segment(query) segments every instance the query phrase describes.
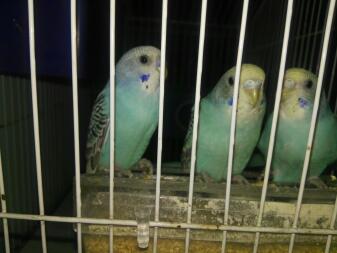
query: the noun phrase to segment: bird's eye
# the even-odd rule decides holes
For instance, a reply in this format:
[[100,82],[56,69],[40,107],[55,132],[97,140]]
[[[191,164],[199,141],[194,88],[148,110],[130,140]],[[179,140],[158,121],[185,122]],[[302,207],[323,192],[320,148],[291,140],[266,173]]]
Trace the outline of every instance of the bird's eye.
[[228,82],[230,86],[233,86],[234,84],[234,78],[233,77],[229,77],[229,78]]
[[306,88],[311,89],[313,85],[313,81],[312,80],[308,80],[305,85]]
[[139,59],[139,60],[142,64],[146,64],[148,61],[148,56],[146,55],[141,55]]

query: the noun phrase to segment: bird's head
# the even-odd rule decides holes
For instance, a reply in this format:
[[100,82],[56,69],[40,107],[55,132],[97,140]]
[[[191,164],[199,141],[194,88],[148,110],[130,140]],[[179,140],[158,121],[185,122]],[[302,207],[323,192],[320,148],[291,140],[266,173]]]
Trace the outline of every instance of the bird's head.
[[[255,65],[251,64],[242,64],[241,69],[239,88],[239,102],[238,106],[240,110],[244,108],[249,110],[254,109],[260,105],[263,101],[263,89],[265,78],[265,74],[263,70],[259,67]],[[217,98],[215,99],[224,99],[229,106],[232,106],[233,102],[233,98],[236,67],[233,67],[224,74],[218,82],[213,92]]]
[[311,111],[315,97],[315,93],[317,84],[317,76],[311,72],[307,70],[300,68],[291,68],[286,71],[284,78],[283,89],[282,88],[281,108],[282,112],[289,116],[295,117],[303,115],[308,111]]
[[160,50],[154,47],[150,46],[141,46],[132,49],[125,53],[119,61],[116,66],[116,79],[118,84],[123,85],[132,85],[136,88],[150,94],[158,91],[160,76]]

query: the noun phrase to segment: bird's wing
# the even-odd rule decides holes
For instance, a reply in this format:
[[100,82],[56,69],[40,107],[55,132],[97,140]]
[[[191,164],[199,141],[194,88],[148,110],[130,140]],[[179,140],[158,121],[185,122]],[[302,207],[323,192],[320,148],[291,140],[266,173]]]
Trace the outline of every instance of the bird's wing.
[[192,145],[193,130],[194,118],[194,107],[192,107],[191,111],[191,115],[188,130],[185,138],[184,145],[182,150],[181,159],[182,169],[185,170],[189,170],[190,168],[191,157]]
[[109,98],[106,94],[106,90],[103,90],[98,96],[95,102],[92,113],[89,126],[88,132],[88,136],[86,146],[87,171],[87,173],[92,173],[96,171],[98,163],[100,158],[100,154],[103,147],[106,143],[109,135],[110,124],[109,105]]

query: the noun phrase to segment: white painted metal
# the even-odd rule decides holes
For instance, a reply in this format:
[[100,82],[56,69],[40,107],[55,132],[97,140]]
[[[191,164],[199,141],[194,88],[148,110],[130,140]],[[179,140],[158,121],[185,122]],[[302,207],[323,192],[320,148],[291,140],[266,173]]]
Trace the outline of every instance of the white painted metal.
[[[254,233],[258,232],[262,233],[285,234],[292,234],[290,233],[313,235],[330,235],[337,236],[337,230],[333,229],[321,229],[299,228],[288,228],[266,227],[238,226],[212,225],[203,224],[187,223],[161,222],[154,222],[149,222],[150,227],[156,227],[176,229],[188,229],[201,230],[220,231],[241,232]],[[53,222],[74,223],[91,224],[104,225],[127,226],[137,227],[137,221],[133,220],[106,219],[94,218],[60,217],[62,216],[44,216],[40,215],[28,214],[4,213],[0,213],[0,218],[15,219],[24,220]]]
[[[292,227],[295,228],[297,227],[300,213],[305,183],[307,175],[314,136],[318,112],[322,86],[323,79],[325,68],[328,48],[331,30],[332,23],[333,19],[336,0],[330,0],[328,15],[324,36],[323,42],[322,53],[320,63],[315,99],[313,109],[313,113],[311,121],[307,146],[302,174],[301,180],[297,202],[295,216],[294,221]],[[292,253],[295,240],[295,234],[292,234],[289,246],[289,253]]]
[[[270,174],[271,165],[274,146],[275,142],[275,138],[278,120],[280,105],[282,90],[283,82],[283,78],[285,70],[285,66],[287,57],[288,45],[291,25],[293,9],[293,0],[288,0],[286,20],[282,49],[280,66],[278,78],[276,95],[275,99],[274,110],[271,129],[271,134],[270,134],[268,150],[265,170],[263,186],[261,196],[259,213],[258,216],[257,227],[261,226],[265,204],[265,202],[268,186],[268,181]],[[253,253],[257,253],[259,241],[260,233],[256,233]]]
[[[238,107],[239,89],[240,77],[242,60],[245,37],[247,18],[248,14],[249,0],[244,0],[242,14],[241,25],[239,39],[238,51],[236,64],[235,79],[234,86],[233,105],[231,119],[230,138],[228,159],[226,187],[225,202],[224,225],[228,225],[230,199],[231,181],[233,164],[234,154],[235,135],[236,125],[237,111]],[[227,231],[223,231],[223,237],[221,253],[225,253],[226,249]]]
[[[30,60],[31,82],[32,96],[33,116],[34,136],[35,150],[35,154],[37,177],[38,195],[39,207],[39,211],[40,215],[44,215],[44,205],[43,188],[41,158],[40,142],[39,123],[38,107],[37,92],[36,64],[35,51],[35,36],[34,13],[34,5],[33,0],[28,0],[28,8],[29,30],[29,38]],[[41,220],[40,224],[41,230],[41,237],[42,249],[43,253],[47,253],[46,231],[45,226],[45,222]]]
[[[161,60],[160,67],[161,65],[160,72],[160,88],[159,111],[158,135],[157,158],[156,184],[155,207],[155,221],[157,222],[159,221],[160,199],[160,189],[161,167],[162,158],[163,132],[163,125],[164,103],[165,74],[166,68],[166,63],[165,65],[166,57],[166,47],[167,25],[167,14],[168,0],[163,0],[162,4],[161,39]],[[153,252],[156,253],[157,251],[158,228],[156,226],[154,229],[154,235]]]
[[[197,68],[196,87],[194,108],[193,123],[192,147],[191,156],[191,164],[189,186],[188,203],[187,224],[191,223],[192,206],[194,185],[195,170],[196,154],[196,149],[198,129],[199,116],[200,96],[201,82],[203,63],[204,44],[205,38],[206,17],[207,11],[207,0],[202,0],[201,15],[199,38],[198,59]],[[190,229],[186,229],[185,246],[185,253],[188,253],[189,249],[190,239]]]
[[[80,167],[79,130],[78,102],[78,91],[77,68],[77,43],[76,37],[77,39],[76,26],[76,0],[71,0],[71,51],[72,73],[72,85],[73,107],[74,133],[75,160],[75,177],[76,199],[76,215],[79,219],[81,216],[81,197],[80,176]],[[81,223],[77,223],[77,244],[78,253],[82,253],[82,234]]]
[[[115,7],[116,5],[115,0],[111,0],[110,3],[110,172],[109,177],[110,175],[109,186],[109,218],[113,220],[114,212],[114,152],[115,144],[114,146],[115,134]],[[109,253],[113,253],[113,228],[114,227],[110,226],[109,231]]]
[[[336,199],[334,209],[331,219],[330,224],[330,229],[334,229],[337,215],[337,197]],[[332,239],[332,236],[330,235],[328,235],[325,251],[325,253],[329,253]]]
[[[6,199],[5,189],[3,177],[3,172],[2,159],[1,150],[0,153],[0,188],[1,206],[1,210],[4,214],[5,213],[7,212]],[[9,236],[8,221],[5,217],[3,220],[3,228],[5,243],[5,251],[6,253],[10,253],[10,245]]]

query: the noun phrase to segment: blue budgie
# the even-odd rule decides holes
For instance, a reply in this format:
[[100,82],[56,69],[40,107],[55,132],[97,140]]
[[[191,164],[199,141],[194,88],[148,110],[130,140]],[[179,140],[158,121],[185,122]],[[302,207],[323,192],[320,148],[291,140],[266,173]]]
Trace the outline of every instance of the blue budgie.
[[[233,96],[235,72],[235,66],[224,74],[210,93],[206,97],[201,100],[197,148],[197,152],[196,169],[205,179],[219,181],[227,178],[227,172],[230,132],[231,116],[233,100]],[[233,181],[239,183],[249,183],[241,174],[245,167],[258,141],[260,135],[261,127],[265,111],[265,102],[263,90],[265,77],[265,73],[260,67],[250,64],[243,64],[241,71],[239,89],[239,97],[234,157],[233,172]],[[193,108],[192,110],[192,116],[182,152],[182,165],[184,169],[188,169],[190,165],[192,141],[193,119]]]
[[[304,69],[298,68],[291,68],[286,71],[282,93],[279,117],[274,150],[272,164],[272,173],[274,182],[278,184],[295,184],[300,182],[308,138],[310,125],[313,109],[317,80],[316,75]],[[324,93],[322,93],[318,118],[309,168],[308,175],[309,184],[313,186],[322,188],[327,186],[318,178],[327,166],[337,160],[337,119],[331,111],[327,103]],[[268,147],[272,118],[272,114],[268,119],[264,129],[258,146],[262,153],[266,156]]]
[[[159,101],[160,58],[160,50],[154,47],[148,46],[141,46],[132,49],[125,54],[123,56],[116,65],[115,88],[115,166],[116,172],[131,176],[130,168],[135,165],[141,158],[146,149],[158,123]],[[99,171],[109,171],[110,161],[110,109],[109,105],[110,101],[110,85],[108,83],[98,96],[95,103],[91,117],[86,148],[87,167],[86,167],[87,173],[95,173]],[[144,167],[149,166],[152,170],[152,164],[146,160],[142,160]]]

